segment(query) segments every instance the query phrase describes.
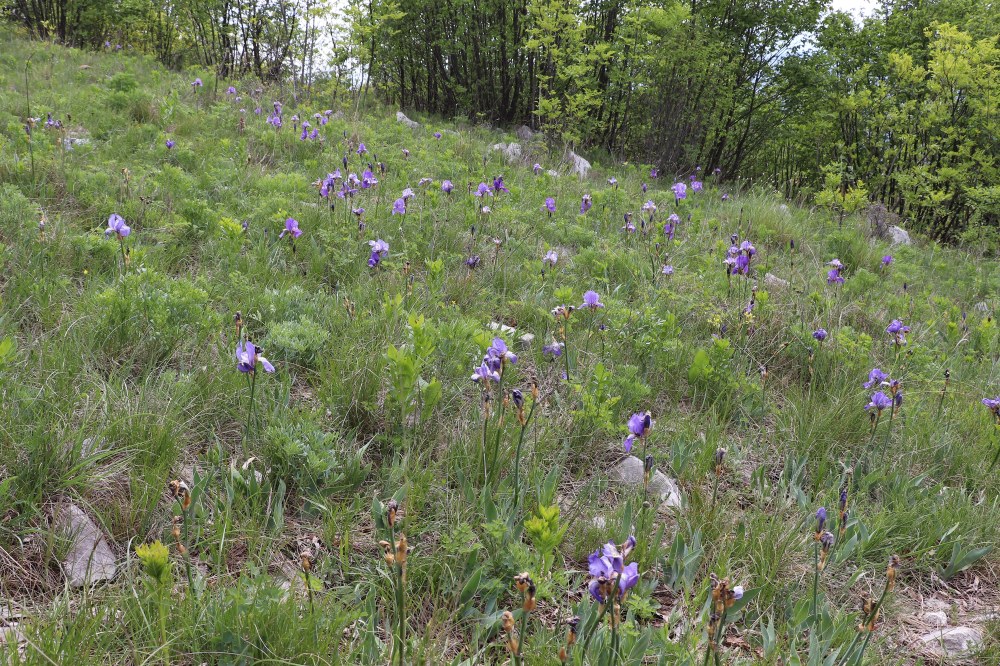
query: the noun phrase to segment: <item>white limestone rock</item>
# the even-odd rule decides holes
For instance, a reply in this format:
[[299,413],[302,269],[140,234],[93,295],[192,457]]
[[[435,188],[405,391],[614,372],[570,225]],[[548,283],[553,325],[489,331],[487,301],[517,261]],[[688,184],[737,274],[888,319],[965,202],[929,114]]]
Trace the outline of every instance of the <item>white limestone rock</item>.
[[66,579],[72,588],[80,587],[113,578],[117,571],[115,556],[103,534],[85,512],[73,503],[66,503],[57,507],[54,513],[54,527],[70,542],[63,564]]
[[[648,488],[649,492],[659,496],[661,500],[661,508],[677,508],[681,506],[681,500],[680,491],[676,481],[667,476],[659,470],[655,470]],[[642,460],[634,456],[629,456],[616,465],[610,472],[610,476],[613,480],[630,485],[638,485],[643,483],[644,473],[644,465]]]
[[410,119],[401,111],[397,111],[396,116],[396,120],[404,125],[409,128],[414,129],[418,128],[421,126],[419,122],[414,121]]

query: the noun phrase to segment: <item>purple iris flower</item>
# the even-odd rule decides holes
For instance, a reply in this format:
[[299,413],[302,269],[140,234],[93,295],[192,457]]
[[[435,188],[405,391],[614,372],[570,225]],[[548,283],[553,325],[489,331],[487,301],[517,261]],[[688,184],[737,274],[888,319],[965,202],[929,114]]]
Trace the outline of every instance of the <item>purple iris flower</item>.
[[363,142],[361,142],[360,144],[359,142],[359,146],[356,151],[356,152],[359,156],[367,153],[368,152]]
[[702,181],[693,180],[691,184],[691,188],[693,192],[697,193],[703,191],[703,185]]
[[653,179],[657,179],[659,176],[659,172],[657,168],[653,166],[650,171],[650,178]]
[[988,407],[993,413],[996,418],[1000,421],[1000,394],[994,398],[984,398],[981,400],[982,404]]
[[891,255],[886,255],[882,257],[881,263],[883,268],[886,268],[892,264],[894,260]]
[[543,355],[553,359],[561,356],[564,344],[553,340],[552,344],[546,345],[543,346]]
[[426,177],[422,177],[418,182],[418,187],[423,187],[431,183],[433,179]]
[[864,388],[869,389],[880,384],[888,379],[888,375],[880,370],[879,368],[874,368],[869,372],[868,381],[864,383]]
[[494,195],[498,195],[501,192],[509,193],[510,192],[503,182],[503,176],[498,176],[493,179],[493,191]]
[[558,260],[558,254],[554,250],[550,250],[544,255],[543,260],[543,266],[546,265],[550,267],[554,267]]
[[581,202],[581,208],[580,210],[581,214],[585,214],[592,206],[592,197],[588,194],[583,194]]
[[628,233],[636,232],[636,228],[632,221],[633,214],[630,212],[625,212],[623,216],[624,222],[624,226],[620,229]]
[[828,284],[844,284],[844,279],[841,274],[844,267],[843,263],[839,259],[835,258],[826,264],[832,268],[827,275]]
[[610,177],[607,181],[609,185],[611,185],[613,188],[617,188],[618,182],[616,178],[614,177]]
[[268,117],[267,122],[277,129],[281,128],[282,124],[282,119],[280,114],[270,114]]
[[675,195],[675,199],[678,201],[686,198],[687,194],[687,187],[685,183],[681,182],[677,182],[671,188]]
[[623,444],[626,453],[630,453],[635,440],[645,436],[652,424],[651,417],[648,411],[645,413],[634,413],[630,418],[628,422],[629,435],[626,438]]
[[547,197],[545,200],[544,207],[550,215],[556,212],[556,204],[555,199],[551,197]]
[[817,527],[817,532],[822,533],[825,527],[825,524],[827,520],[827,512],[825,507],[821,507],[816,511]]
[[894,344],[898,345],[907,345],[906,334],[910,331],[910,327],[903,324],[901,320],[896,319],[892,321],[885,331],[894,336]]
[[406,211],[406,202],[404,198],[399,198],[394,201],[392,211],[392,215],[405,215]]
[[282,109],[283,107],[281,102],[276,100],[273,104],[274,112],[275,114],[280,116],[282,113]]
[[896,334],[909,332],[910,328],[904,325],[902,321],[897,319],[894,319],[887,328],[886,332],[894,335]]
[[643,182],[641,185],[641,189],[644,194],[647,193],[648,189],[648,187],[647,183]]
[[309,134],[309,138],[312,140],[315,140],[319,138],[319,134],[318,130],[314,128]]
[[534,173],[536,176],[540,174],[542,170],[542,166],[538,163],[535,163],[532,168]]
[[353,207],[352,212],[355,216],[360,217],[364,215],[365,211],[366,210],[362,207],[357,207],[359,208],[354,208]]
[[477,254],[472,255],[465,261],[465,265],[471,270],[477,268],[481,262],[481,257]]
[[411,188],[407,187],[402,191],[401,196],[405,201],[415,196],[414,192]]
[[635,561],[627,565],[624,564],[624,556],[619,550],[616,544],[609,541],[603,548],[596,551],[588,557],[589,573],[595,577],[588,586],[589,591],[594,599],[603,605],[608,600],[602,595],[600,579],[617,580],[619,598],[638,583],[639,578],[638,565]]
[[388,243],[380,239],[373,241],[369,241],[371,252],[368,262],[369,267],[372,268],[378,266],[383,258],[388,255],[389,249]]
[[203,82],[200,78],[196,78],[191,84],[193,87],[198,88],[203,86]]
[[508,347],[502,338],[495,337],[492,342],[491,346],[487,350],[487,357],[498,358],[504,363],[517,364],[517,357],[514,353],[510,351]]
[[653,217],[657,210],[657,205],[651,200],[647,200],[643,205],[641,210],[649,215],[651,221]]
[[285,229],[279,234],[279,238],[283,238],[286,234],[290,234],[293,239],[298,238],[302,233],[298,225],[298,222],[293,218],[287,218],[285,224]]
[[674,267],[671,265],[664,265],[661,270],[662,274],[670,276],[671,275],[673,275],[674,271]]
[[721,200],[724,201],[724,202],[729,200],[730,196],[728,193],[723,193]]
[[449,180],[444,180],[441,186],[441,190],[447,194],[450,194],[454,188],[453,183]]
[[822,328],[818,328],[820,329],[815,330],[812,335],[814,339],[820,342],[824,341],[827,338],[828,334],[826,330]]
[[500,376],[498,372],[491,369],[485,361],[475,369],[471,378],[473,382],[482,383],[485,387],[490,382],[500,382]]
[[120,239],[124,238],[130,235],[131,231],[130,227],[127,225],[123,217],[116,213],[113,213],[108,220],[108,227],[105,232],[105,236],[109,236],[113,233]]
[[474,195],[475,197],[481,198],[489,194],[490,188],[485,182],[480,182]]
[[236,95],[237,91],[235,87],[231,86],[230,85],[227,89],[226,94],[229,95]]
[[259,365],[268,373],[276,372],[274,366],[263,356],[258,353],[260,351],[249,340],[238,344],[235,352],[235,356],[237,363],[237,369],[243,373],[254,373]]
[[585,291],[583,298],[583,302],[581,308],[585,307],[594,310],[604,307],[604,304],[600,302],[598,293],[592,290]]
[[664,227],[664,234],[667,236],[668,240],[673,240],[676,228],[680,221],[678,214],[670,214]]
[[368,189],[377,185],[379,181],[378,180],[370,169],[366,169],[362,174],[361,183],[361,189]]
[[442,138],[442,134],[440,131],[436,131],[433,135],[435,139],[440,139]]
[[874,409],[880,412],[892,406],[893,400],[882,391],[878,391],[871,396],[871,400],[865,407],[866,411]]
[[404,157],[404,159],[408,159],[409,155],[410,157],[410,151],[407,149],[405,148],[401,150]]
[[168,139],[165,143],[167,149],[171,149],[175,146],[175,142],[172,140]]

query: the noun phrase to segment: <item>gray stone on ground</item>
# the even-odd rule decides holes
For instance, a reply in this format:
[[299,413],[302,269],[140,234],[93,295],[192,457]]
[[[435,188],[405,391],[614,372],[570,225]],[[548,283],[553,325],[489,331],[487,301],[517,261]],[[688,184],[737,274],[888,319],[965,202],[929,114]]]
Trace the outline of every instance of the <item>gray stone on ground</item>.
[[984,301],[980,301],[973,306],[976,311],[982,313],[986,313],[990,310],[988,304]]
[[922,641],[941,655],[946,656],[970,651],[982,643],[983,638],[981,630],[970,627],[962,626],[943,628],[926,633],[920,637]]
[[501,151],[508,162],[514,162],[520,159],[522,155],[522,149],[521,145],[515,142],[508,143],[510,144],[498,143],[493,145],[492,148],[495,151]]
[[546,171],[546,174],[552,177],[559,177],[560,175],[557,171],[550,169]]
[[891,245],[910,245],[912,242],[910,236],[907,231],[900,227],[893,225],[894,226],[889,226],[887,230],[891,238]]
[[412,129],[420,128],[420,123],[412,120],[407,117],[402,111],[397,111],[396,116],[397,121]]
[[530,348],[535,338],[534,334],[528,333],[524,333],[519,339],[520,344],[522,348]]
[[764,280],[764,286],[773,289],[786,289],[789,285],[789,281],[778,277],[771,273],[766,273]]
[[948,615],[943,611],[931,611],[924,613],[922,618],[924,622],[933,627],[945,627],[948,623]]
[[68,539],[70,545],[63,562],[64,573],[71,587],[79,587],[113,578],[117,570],[114,554],[100,530],[83,510],[71,502],[56,507],[54,514],[54,527]]
[[[650,493],[659,495],[661,502],[661,508],[676,508],[681,506],[680,491],[676,481],[667,476],[663,472],[656,470],[651,478],[648,489]],[[610,476],[613,480],[632,485],[639,485],[643,483],[644,475],[644,465],[642,460],[634,456],[629,456],[616,465],[611,471]]]
[[580,177],[581,179],[587,176],[591,168],[591,163],[581,156],[572,151],[569,151],[568,158],[568,162],[572,164],[572,172]]
[[526,142],[532,140],[535,134],[535,132],[525,125],[521,125],[516,131],[516,136],[521,140]]
[[498,331],[503,334],[512,334],[516,332],[516,328],[503,324],[499,322],[492,322],[487,326],[494,331]]

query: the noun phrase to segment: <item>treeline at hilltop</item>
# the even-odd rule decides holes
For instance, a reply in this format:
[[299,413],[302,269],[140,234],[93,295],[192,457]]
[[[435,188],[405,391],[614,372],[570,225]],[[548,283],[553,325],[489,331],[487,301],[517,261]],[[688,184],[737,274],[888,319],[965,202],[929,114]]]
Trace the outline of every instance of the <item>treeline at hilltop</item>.
[[702,169],[760,184],[827,206],[840,216],[874,202],[882,215],[897,216],[909,227],[943,240],[964,241],[993,251],[1000,246],[1000,138],[999,9],[995,4],[965,0],[885,0],[863,21],[832,9],[821,0],[771,0],[764,2],[711,0],[350,0],[340,13],[331,0],[0,0],[5,16],[35,36],[83,48],[140,50],[175,68],[208,67],[222,79],[245,78],[290,81],[311,94],[372,97],[407,110],[509,126],[524,124],[543,130],[551,141],[606,150],[615,160],[651,162],[667,173]]

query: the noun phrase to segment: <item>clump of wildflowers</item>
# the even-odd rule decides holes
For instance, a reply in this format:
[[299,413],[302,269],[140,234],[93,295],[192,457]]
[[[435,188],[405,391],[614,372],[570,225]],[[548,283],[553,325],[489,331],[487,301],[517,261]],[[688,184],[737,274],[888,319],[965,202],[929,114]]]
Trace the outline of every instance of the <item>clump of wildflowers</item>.
[[906,335],[910,330],[910,327],[905,325],[902,320],[894,319],[886,329],[886,333],[887,333],[893,336],[893,342],[897,348],[907,344]]
[[592,198],[590,194],[585,194],[582,196],[581,203],[580,214],[584,214],[589,211],[592,206]]
[[831,267],[827,274],[827,280],[828,284],[843,284],[845,280],[842,275],[842,273],[844,266],[840,260],[835,258],[826,264]]
[[374,268],[380,265],[381,261],[389,254],[389,244],[381,239],[378,239],[373,241],[369,241],[370,253],[368,264],[369,268]]

